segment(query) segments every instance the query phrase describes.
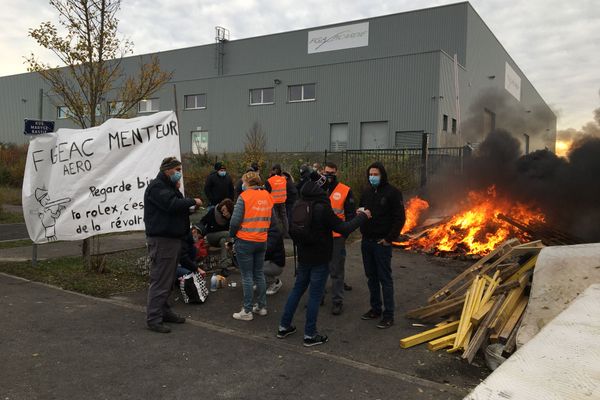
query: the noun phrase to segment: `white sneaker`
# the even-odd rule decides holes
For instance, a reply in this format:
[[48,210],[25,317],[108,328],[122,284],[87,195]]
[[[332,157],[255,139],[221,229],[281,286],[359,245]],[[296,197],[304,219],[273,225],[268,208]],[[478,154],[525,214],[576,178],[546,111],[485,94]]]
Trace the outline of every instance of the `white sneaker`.
[[258,304],[255,304],[252,311],[257,314],[261,316],[265,316],[267,315],[267,311],[266,307],[262,308],[259,308]]
[[275,282],[270,285],[266,291],[266,294],[269,295],[273,295],[277,293],[280,289],[282,287],[283,283],[280,279],[277,279]]
[[[253,320],[253,314],[252,312],[248,312],[248,313],[242,308],[243,309],[239,312],[232,315],[234,319],[239,320],[245,321],[249,321]],[[265,312],[266,314],[266,310],[265,308]]]

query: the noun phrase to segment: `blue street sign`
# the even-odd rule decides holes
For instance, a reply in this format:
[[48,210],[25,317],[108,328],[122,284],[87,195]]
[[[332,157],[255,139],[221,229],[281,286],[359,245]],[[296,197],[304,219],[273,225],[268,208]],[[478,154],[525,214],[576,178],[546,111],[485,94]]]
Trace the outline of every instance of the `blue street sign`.
[[49,133],[54,131],[55,123],[54,121],[49,121],[33,120],[25,119],[24,134],[35,135]]

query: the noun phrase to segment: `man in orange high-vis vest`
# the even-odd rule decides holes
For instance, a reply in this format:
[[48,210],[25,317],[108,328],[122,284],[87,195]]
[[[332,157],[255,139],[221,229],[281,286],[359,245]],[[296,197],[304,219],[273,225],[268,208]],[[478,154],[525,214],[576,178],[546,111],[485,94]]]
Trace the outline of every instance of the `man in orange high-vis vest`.
[[[230,222],[230,236],[235,237],[235,243],[236,257],[242,277],[243,297],[243,307],[241,311],[233,314],[234,319],[249,321],[253,319],[253,313],[263,316],[267,315],[266,300],[266,283],[263,268],[269,228],[273,222],[273,201],[271,196],[262,186],[262,182],[257,172],[248,172],[242,176],[242,193],[238,198]],[[254,306],[253,297],[254,293],[253,286],[255,282],[257,287],[257,302]]]
[[[356,213],[354,200],[351,188],[344,184],[337,181],[337,165],[331,162],[327,162],[323,171],[327,181],[325,186],[333,211],[341,220],[346,221],[353,219]],[[346,250],[345,246],[346,238],[342,235],[334,231],[333,234],[333,247],[332,258],[329,265],[332,290],[332,315],[340,315],[343,309],[344,291],[345,285],[344,281],[345,277],[345,262]]]
[[272,166],[271,175],[265,184],[266,190],[270,192],[274,203],[274,213],[277,218],[279,226],[285,237],[288,237],[289,226],[286,208],[286,200],[291,191],[295,190],[293,184],[287,180],[285,176],[282,175],[282,170],[280,164],[276,164]]

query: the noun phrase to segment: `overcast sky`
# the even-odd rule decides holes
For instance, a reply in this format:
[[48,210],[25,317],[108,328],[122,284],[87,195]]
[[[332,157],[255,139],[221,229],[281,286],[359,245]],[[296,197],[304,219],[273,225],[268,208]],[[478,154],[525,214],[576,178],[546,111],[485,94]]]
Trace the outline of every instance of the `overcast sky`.
[[[579,128],[586,122],[592,120],[592,111],[600,106],[600,5],[597,0],[472,0],[472,5],[546,101],[558,114],[558,129]],[[457,1],[411,0],[348,0],[344,2],[321,0],[180,0],[173,2],[162,0],[122,0],[120,31],[134,42],[136,54],[214,43],[214,26],[219,25],[230,29],[232,40],[389,14],[453,3]],[[47,0],[2,0],[0,39],[0,76],[26,72],[22,57],[32,51],[43,55],[32,39],[27,36],[27,30],[46,20],[56,21]]]

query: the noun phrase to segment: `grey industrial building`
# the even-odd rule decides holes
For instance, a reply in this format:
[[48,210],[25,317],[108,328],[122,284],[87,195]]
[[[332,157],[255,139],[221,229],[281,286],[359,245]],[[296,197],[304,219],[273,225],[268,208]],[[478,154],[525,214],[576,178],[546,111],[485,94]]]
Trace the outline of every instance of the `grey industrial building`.
[[[554,150],[556,131],[556,116],[470,4],[464,2],[455,4],[252,38],[230,41],[221,30],[215,43],[158,53],[162,69],[173,71],[173,79],[151,98],[139,105],[138,114],[161,110],[176,110],[180,124],[181,152],[237,152],[242,150],[245,136],[254,123],[258,122],[266,135],[268,151],[310,151],[414,147],[419,145],[423,132],[428,133],[431,147],[449,147],[477,141],[494,128],[506,128],[522,139],[529,137],[529,149],[547,148]],[[42,119],[56,121],[57,128],[75,126],[66,117],[66,110],[48,93],[49,89],[35,73],[0,77],[0,142],[24,143],[23,119],[38,117],[41,103]],[[138,57],[128,57],[123,64],[130,72],[137,66]]]

